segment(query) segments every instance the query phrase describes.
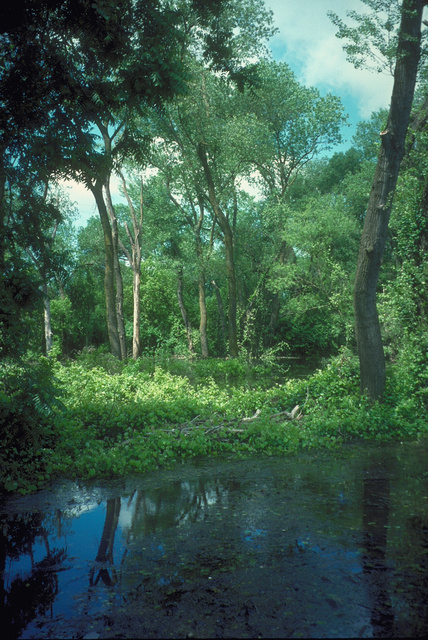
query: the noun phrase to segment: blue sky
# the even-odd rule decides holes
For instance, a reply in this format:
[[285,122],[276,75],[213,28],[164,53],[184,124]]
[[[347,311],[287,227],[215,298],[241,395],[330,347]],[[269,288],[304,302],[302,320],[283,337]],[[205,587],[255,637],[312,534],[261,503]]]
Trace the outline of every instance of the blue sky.
[[349,116],[350,127],[344,131],[345,140],[343,148],[348,148],[357,123],[363,119],[368,119],[373,111],[389,107],[393,80],[391,75],[375,73],[366,70],[356,69],[348,62],[340,40],[335,36],[337,29],[326,14],[331,10],[347,22],[347,11],[354,10],[360,13],[368,13],[369,8],[360,0],[265,0],[265,5],[273,11],[275,24],[280,31],[269,43],[274,59],[285,62],[290,66],[299,81],[306,85],[316,87],[324,96],[327,91],[339,96]]
[[[364,70],[356,70],[347,60],[340,41],[335,35],[337,30],[328,17],[326,12],[331,11],[346,19],[347,11],[354,10],[361,13],[367,12],[368,8],[361,0],[265,0],[265,6],[273,11],[275,24],[279,31],[268,44],[275,60],[287,63],[295,74],[299,82],[308,86],[315,86],[323,95],[330,92],[341,98],[351,126],[343,129],[344,144],[334,150],[345,150],[350,147],[356,124],[361,120],[369,118],[372,112],[382,107],[388,109],[392,88],[392,79],[391,75],[374,73]],[[78,225],[84,225],[90,216],[97,213],[93,196],[82,184],[68,183],[70,187],[68,191],[71,200],[75,200],[79,211]],[[112,193],[118,193],[113,180]],[[120,197],[116,194],[115,201]]]

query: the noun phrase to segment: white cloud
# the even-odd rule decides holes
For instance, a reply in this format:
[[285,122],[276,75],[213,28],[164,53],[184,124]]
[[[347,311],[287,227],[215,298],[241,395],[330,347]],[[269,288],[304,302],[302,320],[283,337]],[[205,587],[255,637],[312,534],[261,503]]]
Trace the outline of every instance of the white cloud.
[[[90,217],[99,215],[93,194],[81,183],[71,180],[63,180],[59,183],[68,193],[71,201],[75,203],[78,211],[78,217],[76,222],[77,226],[85,226]],[[120,181],[118,177],[113,175],[111,179],[111,189],[113,202],[125,202],[124,198],[120,195]]]
[[341,97],[345,103],[351,102],[360,119],[368,118],[373,111],[381,107],[388,108],[392,89],[392,76],[372,73],[365,70],[357,70],[348,62],[340,40],[335,35],[337,30],[326,14],[330,10],[346,20],[348,11],[367,12],[368,7],[359,0],[307,0],[303,3],[292,0],[265,0],[266,6],[274,12],[275,23],[280,32],[269,42],[275,59],[287,62],[296,74],[300,81],[308,85],[317,87],[322,91],[330,91]]

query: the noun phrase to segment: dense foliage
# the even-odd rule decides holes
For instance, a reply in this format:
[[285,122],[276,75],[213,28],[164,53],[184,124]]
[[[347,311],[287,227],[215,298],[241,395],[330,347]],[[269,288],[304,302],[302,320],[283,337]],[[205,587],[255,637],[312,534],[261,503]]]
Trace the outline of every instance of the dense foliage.
[[[27,492],[60,475],[88,478],[138,472],[192,456],[233,452],[237,455],[290,453],[302,447],[332,446],[353,438],[414,438],[426,435],[428,319],[427,267],[428,231],[428,109],[426,71],[422,66],[376,295],[389,376],[383,404],[372,404],[359,393],[352,295],[359,245],[387,111],[381,110],[359,124],[349,150],[336,151],[345,117],[339,98],[300,84],[286,63],[272,62],[264,42],[272,32],[271,16],[260,0],[150,2],[104,2],[44,2],[26,2],[22,21],[3,20],[0,56],[7,72],[0,79],[4,124],[0,139],[0,462],[4,489]],[[79,179],[92,193],[98,212],[81,227],[76,221],[78,214],[60,187],[63,177]],[[317,359],[325,365],[305,379],[288,377],[279,364],[289,358]],[[113,177],[120,182],[121,204],[111,196]],[[395,27],[391,21],[392,46],[381,55],[393,56]],[[366,32],[369,24],[364,18],[355,34]],[[343,38],[352,35],[337,18]]]
[[426,345],[409,345],[389,372],[387,396],[384,403],[373,405],[358,393],[358,359],[346,348],[339,355],[307,377],[289,378],[287,372],[264,365],[250,367],[242,360],[199,360],[142,358],[135,362],[121,363],[103,350],[86,350],[75,360],[62,364],[44,359],[28,368],[19,369],[13,362],[2,365],[0,394],[3,446],[0,455],[3,489],[27,493],[58,477],[86,479],[144,473],[151,469],[199,456],[227,454],[242,457],[253,455],[284,455],[316,447],[332,447],[357,439],[391,440],[427,437],[428,377],[425,365]]

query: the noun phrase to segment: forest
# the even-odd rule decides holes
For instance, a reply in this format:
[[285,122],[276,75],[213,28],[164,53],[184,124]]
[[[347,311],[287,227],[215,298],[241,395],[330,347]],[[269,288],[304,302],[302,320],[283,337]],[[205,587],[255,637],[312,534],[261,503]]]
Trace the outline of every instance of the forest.
[[[31,492],[57,477],[97,478],[145,471],[191,457],[229,452],[237,456],[289,454],[304,448],[337,446],[356,439],[407,440],[426,437],[428,428],[428,292],[428,85],[422,0],[363,0],[369,12],[360,16],[352,29],[339,16],[330,15],[353,65],[371,64],[395,75],[391,105],[359,123],[348,150],[337,151],[347,116],[339,97],[300,84],[286,62],[274,62],[268,48],[274,21],[262,0],[98,0],[26,0],[19,11],[1,10],[0,239],[0,459],[3,491]],[[79,213],[63,184],[70,179],[82,184],[92,193],[97,213],[80,227]]]

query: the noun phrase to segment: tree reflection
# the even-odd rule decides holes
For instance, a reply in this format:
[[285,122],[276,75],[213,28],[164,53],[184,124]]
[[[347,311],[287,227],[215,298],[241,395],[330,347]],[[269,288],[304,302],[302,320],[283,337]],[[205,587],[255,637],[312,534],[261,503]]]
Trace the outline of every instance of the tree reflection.
[[[2,636],[9,639],[18,637],[31,621],[40,615],[44,615],[51,609],[58,592],[58,578],[57,573],[67,556],[67,549],[49,549],[48,533],[43,524],[44,514],[32,514],[16,515],[10,518],[0,519],[0,619],[2,623]],[[15,578],[7,588],[4,579],[6,564],[6,559],[16,560],[25,555],[29,555],[31,563],[31,571],[24,576],[20,575]],[[34,547],[38,537],[43,539],[46,551],[45,557],[40,561],[34,562]]]
[[372,466],[368,469],[366,473],[374,472],[375,477],[364,478],[363,499],[363,540],[365,551],[363,558],[363,570],[367,587],[371,609],[371,623],[374,637],[392,637],[394,628],[394,612],[391,604],[389,579],[387,561],[387,543],[390,509],[390,482],[385,470],[375,468],[375,462],[371,461]]
[[91,587],[96,586],[100,579],[107,586],[113,586],[117,581],[117,574],[114,566],[113,551],[115,535],[119,519],[121,504],[121,497],[107,499],[106,516],[97,555],[95,561],[99,563],[106,563],[110,564],[111,576],[108,568],[104,566],[99,569],[97,575],[94,580],[95,572],[95,565],[90,570],[89,582]]

